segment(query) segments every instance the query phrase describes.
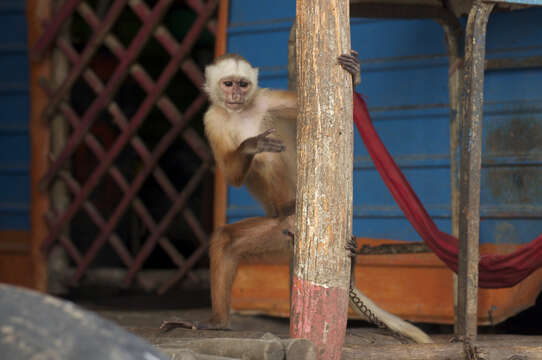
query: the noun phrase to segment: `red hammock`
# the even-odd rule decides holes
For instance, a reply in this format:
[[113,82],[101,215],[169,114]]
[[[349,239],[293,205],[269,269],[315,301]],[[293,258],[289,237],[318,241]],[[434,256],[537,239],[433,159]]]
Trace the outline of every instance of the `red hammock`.
[[[457,273],[458,261],[458,241],[455,237],[440,231],[432,220],[408,182],[380,139],[373,125],[365,102],[360,94],[354,92],[354,121],[369,153],[380,175],[406,217],[417,232],[430,248],[448,267]],[[502,288],[514,286],[542,266],[542,234],[534,240],[513,253],[505,255],[482,255],[479,262],[479,287],[484,288]]]

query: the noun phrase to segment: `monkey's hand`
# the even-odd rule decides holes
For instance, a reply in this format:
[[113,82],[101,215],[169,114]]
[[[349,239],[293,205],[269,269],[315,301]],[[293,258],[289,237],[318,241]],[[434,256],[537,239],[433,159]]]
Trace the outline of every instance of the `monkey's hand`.
[[358,52],[352,49],[350,54],[343,54],[338,57],[338,61],[341,66],[352,75],[353,85],[355,86],[361,83],[361,77],[360,62],[358,58]]
[[240,144],[239,148],[242,153],[249,155],[253,155],[264,152],[280,152],[284,151],[286,147],[281,140],[274,138],[270,138],[269,135],[276,131],[273,129],[268,129],[263,133],[245,140]]

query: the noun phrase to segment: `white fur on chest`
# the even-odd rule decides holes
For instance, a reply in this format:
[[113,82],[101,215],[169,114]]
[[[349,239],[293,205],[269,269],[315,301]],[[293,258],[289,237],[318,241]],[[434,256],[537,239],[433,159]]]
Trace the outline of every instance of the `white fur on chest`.
[[265,131],[263,124],[263,118],[265,113],[265,109],[263,105],[256,102],[253,108],[248,111],[243,111],[245,112],[235,114],[232,118],[231,126],[233,131],[231,133],[236,135],[236,140],[240,143],[247,139],[258,135]]
[[262,117],[261,115],[257,118],[252,117],[250,118],[247,117],[238,119],[237,124],[238,134],[238,140],[241,142],[247,139],[258,135],[263,132],[262,129]]

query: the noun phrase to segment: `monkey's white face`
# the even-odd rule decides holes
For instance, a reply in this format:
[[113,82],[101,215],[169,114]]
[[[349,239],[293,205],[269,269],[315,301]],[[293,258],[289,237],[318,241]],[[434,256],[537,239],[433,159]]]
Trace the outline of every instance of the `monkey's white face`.
[[210,98],[212,105],[223,107],[227,110],[238,112],[246,108],[251,102],[258,87],[258,69],[251,66],[247,61],[231,58],[227,58],[207,66],[205,70],[205,84],[204,88]]
[[252,83],[246,78],[233,76],[231,77],[222,78],[219,83],[219,87],[224,96],[224,105],[227,109],[235,111],[240,110],[244,108],[248,101],[247,95],[249,94],[252,87]]

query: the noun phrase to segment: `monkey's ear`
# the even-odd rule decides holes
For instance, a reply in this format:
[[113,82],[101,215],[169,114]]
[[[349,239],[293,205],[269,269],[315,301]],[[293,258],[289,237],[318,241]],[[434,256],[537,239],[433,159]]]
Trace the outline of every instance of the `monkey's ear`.
[[214,87],[218,86],[218,83],[219,79],[217,79],[215,73],[215,69],[216,65],[212,64],[205,67],[205,75],[204,90],[211,98],[212,92]]
[[254,67],[251,67],[249,80],[250,80],[254,88],[258,87],[258,83],[259,69]]

